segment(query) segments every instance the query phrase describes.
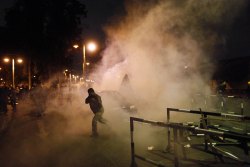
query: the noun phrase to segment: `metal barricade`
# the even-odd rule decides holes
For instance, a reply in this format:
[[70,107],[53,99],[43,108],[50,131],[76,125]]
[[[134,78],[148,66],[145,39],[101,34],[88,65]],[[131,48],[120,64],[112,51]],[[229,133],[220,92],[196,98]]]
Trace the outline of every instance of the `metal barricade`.
[[[250,137],[250,132],[249,134],[246,130],[244,133],[238,133],[235,131],[229,130],[221,127],[217,125],[213,126],[208,124],[208,116],[223,118],[225,118],[229,121],[235,121],[239,122],[248,121],[250,120],[250,117],[248,116],[232,114],[216,112],[210,112],[198,110],[177,109],[175,108],[167,108],[167,123],[171,122],[170,121],[170,113],[171,111],[176,112],[186,113],[195,114],[201,115],[199,127],[205,129],[209,129],[221,131],[225,131],[228,133],[234,134],[237,135],[242,135],[248,137]],[[225,146],[231,145],[233,146],[237,146],[243,149],[246,155],[248,155],[249,149],[247,144],[248,142],[249,144],[250,140],[241,140],[235,139],[239,141],[240,142],[235,143],[221,143],[216,145]],[[171,132],[169,127],[167,131],[168,135],[168,142],[166,148],[166,150],[170,150],[171,148],[170,137],[171,139]],[[208,151],[208,145],[209,141],[207,139],[210,137],[204,135],[204,150],[207,151]],[[232,126],[232,128],[236,129],[240,129],[239,128]],[[218,136],[213,136],[214,138],[218,138]],[[220,152],[223,152],[223,150],[220,150]],[[225,121],[222,122],[222,123],[223,124]]]
[[[189,131],[193,133],[199,134],[212,135],[224,138],[228,138],[240,140],[245,140],[250,141],[250,136],[241,135],[224,132],[213,130],[203,129],[198,127],[194,127],[186,125],[182,125],[178,123],[174,123],[168,122],[167,123],[156,121],[146,120],[141,118],[131,117],[130,118],[130,126],[131,146],[131,167],[137,167],[137,164],[135,160],[136,158],[149,163],[156,166],[161,167],[166,167],[166,166],[148,158],[139,155],[135,153],[134,133],[135,129],[134,128],[134,122],[139,122],[156,126],[168,128],[173,130],[173,135],[174,141],[173,139],[174,151],[174,163],[175,167],[178,167],[180,163],[179,160],[179,154],[177,150],[179,145],[180,145],[180,137],[182,137],[183,130],[184,131]],[[207,146],[209,146],[213,148],[217,151],[221,151],[222,153],[226,154],[225,150],[224,152],[215,147],[212,143],[207,141]],[[218,156],[219,157],[223,157],[223,154],[216,152],[211,151],[213,154]],[[237,157],[234,157],[234,159],[239,161],[244,162]],[[168,136],[168,143],[171,144],[170,142],[171,142],[170,138]],[[183,146],[183,153],[184,157],[186,156],[184,150]],[[229,155],[231,154],[227,154],[227,156]],[[170,144],[169,147],[170,149]]]
[[234,114],[242,115],[246,115],[248,114],[243,112],[248,110],[250,106],[250,101],[244,98],[239,97],[235,96],[215,95],[205,95],[197,94],[193,96],[191,98],[190,109],[195,109],[193,110],[200,108],[204,110],[207,110],[215,112],[222,112]]

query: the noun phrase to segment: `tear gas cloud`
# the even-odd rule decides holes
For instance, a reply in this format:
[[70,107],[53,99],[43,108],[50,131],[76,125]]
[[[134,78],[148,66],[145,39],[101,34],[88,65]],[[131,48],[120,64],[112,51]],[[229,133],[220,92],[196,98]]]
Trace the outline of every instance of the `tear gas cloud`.
[[[174,1],[170,0],[160,1],[154,0],[145,2],[141,0],[130,2],[129,0],[126,5],[127,15],[116,25],[107,25],[105,28],[108,36],[107,47],[103,53],[103,58],[98,68],[89,77],[94,80],[100,80],[100,76],[102,83],[97,83],[93,86],[97,93],[113,90],[122,92],[128,101],[134,104],[138,107],[138,116],[154,118],[158,120],[165,120],[165,107],[172,107],[176,108],[189,107],[190,101],[190,97],[197,93],[210,94],[210,89],[209,85],[214,66],[212,62],[213,46],[221,42],[221,35],[216,31],[216,27],[227,27],[231,25],[239,12],[244,9],[245,0],[240,2],[225,0],[216,1],[210,0],[199,1],[191,0],[182,0]],[[89,135],[91,132],[91,120],[93,115],[88,106],[83,103],[87,95],[87,90],[79,87],[71,90],[72,98],[72,104],[59,104],[57,100],[61,97],[57,91],[56,98],[52,95],[48,96],[46,113],[59,113],[62,117],[64,121],[54,122],[51,126],[47,124],[48,129],[55,129],[53,134],[58,134],[59,138],[66,138],[64,136],[80,134]],[[101,94],[105,109],[104,116],[108,120],[110,128],[99,126],[101,133],[116,133],[121,135],[121,139],[127,139],[123,136],[128,136],[129,130],[128,126],[129,114],[121,110],[113,107],[120,107],[119,102],[115,95],[110,95],[110,91],[105,94]],[[121,91],[121,85],[127,73],[129,81],[130,89],[127,83],[125,90]],[[60,90],[65,97],[70,93],[68,87]],[[195,121],[193,117],[186,121]],[[141,131],[147,137],[148,131],[145,132]],[[62,126],[60,122],[64,123]]]
[[94,76],[102,76],[102,82],[98,90],[119,90],[124,75],[128,74],[133,92],[130,96],[135,96],[137,103],[141,103],[146,108],[155,109],[160,109],[159,114],[163,113],[165,107],[186,107],[190,102],[190,97],[196,93],[210,94],[210,83],[211,77],[214,71],[213,59],[219,58],[214,56],[215,54],[214,47],[224,42],[224,33],[219,32],[228,30],[230,26],[237,17],[240,11],[244,10],[246,1],[220,0],[206,0],[202,1],[192,0],[166,0],[162,1],[156,0],[152,0],[146,1],[138,0],[136,1],[127,1],[126,7],[127,15],[116,25],[107,25],[105,29],[109,38],[107,42],[107,47],[103,54],[103,59],[98,70],[93,73]]
[[[158,120],[165,120],[165,107],[173,107],[177,108],[189,106],[190,101],[190,97],[196,93],[210,94],[210,90],[209,83],[214,67],[212,59],[217,58],[210,56],[214,54],[214,46],[221,43],[225,42],[223,34],[219,33],[222,29],[226,31],[237,17],[238,13],[244,9],[246,0],[237,1],[233,0],[150,0],[146,1],[142,0],[130,1],[126,5],[127,15],[115,25],[108,25],[104,28],[108,36],[107,47],[103,53],[103,57],[98,69],[91,74],[90,78],[97,81],[101,77],[102,82],[93,86],[98,92],[106,90],[114,90],[119,91],[125,75],[127,74],[131,88],[124,91],[133,103],[138,106],[138,116],[154,118]],[[83,103],[87,95],[86,91],[79,88],[73,89],[70,93],[69,88],[61,89],[61,93],[66,97],[71,93],[72,97],[72,104],[66,103],[60,105],[60,95],[58,91],[47,95],[47,105],[46,110],[47,116],[43,120],[45,125],[39,125],[41,133],[39,133],[44,135],[43,144],[39,143],[40,154],[49,156],[53,154],[52,150],[58,145],[58,141],[65,141],[79,137],[79,144],[83,140],[82,135],[89,136],[91,132],[91,120],[93,115],[88,106]],[[115,110],[111,107],[111,103],[114,103],[114,98],[108,99],[107,96],[102,95],[105,110],[104,116],[109,122],[109,127],[98,125],[98,129],[101,135],[117,133],[120,139],[127,142],[126,147],[129,147],[129,126],[128,119],[129,115],[125,112]],[[30,157],[34,157],[33,152],[38,145],[30,143],[26,144],[24,140],[20,147],[24,147],[31,151],[25,154],[22,152],[18,153],[20,159],[28,163]],[[149,129],[140,126],[140,138],[143,136],[151,141],[158,140],[157,138],[150,138],[151,134],[158,134],[158,129]],[[11,150],[7,147],[10,156],[12,151],[16,153],[16,147]],[[49,135],[56,136],[53,141]],[[45,160],[38,157],[40,163]],[[63,158],[59,160],[65,162],[68,160]],[[34,109],[27,107],[27,112]],[[102,152],[106,155],[105,150],[96,150]],[[31,106],[33,102],[25,102]],[[145,140],[139,144],[147,144]],[[91,153],[88,149],[86,156]],[[88,138],[84,138],[85,142],[87,143]],[[193,118],[189,120],[184,121],[194,121]],[[92,148],[92,152],[97,151]],[[34,138],[38,137],[34,134]],[[115,145],[114,141],[111,145]]]

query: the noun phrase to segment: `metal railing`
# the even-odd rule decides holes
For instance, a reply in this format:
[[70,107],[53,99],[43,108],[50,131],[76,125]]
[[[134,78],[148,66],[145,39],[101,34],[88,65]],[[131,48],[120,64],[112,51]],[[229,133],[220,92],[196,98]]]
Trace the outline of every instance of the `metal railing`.
[[[219,143],[215,143],[214,145],[221,146],[229,146],[227,145],[237,146],[244,150],[245,154],[248,155],[249,149],[248,144],[250,140],[241,140],[241,138],[237,138],[236,136],[238,135],[242,135],[248,137],[250,137],[250,133],[246,131],[243,133],[238,133],[229,129],[219,127],[218,125],[210,125],[208,124],[208,120],[212,120],[216,117],[222,118],[226,118],[227,119],[222,121],[237,121],[242,123],[246,123],[250,120],[250,116],[231,114],[216,112],[211,112],[199,110],[176,109],[177,108],[167,108],[167,123],[171,122],[170,121],[170,115],[171,111],[174,112],[188,113],[193,114],[197,114],[201,116],[199,124],[199,127],[205,129],[209,129],[221,131],[225,131],[230,134],[235,134],[235,139],[239,142],[231,143],[233,142],[228,143],[224,142],[227,140],[226,139],[225,137],[223,143],[217,144]],[[208,147],[210,142],[209,140],[210,136],[202,135],[199,136],[204,136],[204,151],[205,151],[209,152]],[[167,151],[171,149],[171,142],[170,144],[171,136],[171,132],[170,128],[167,128],[168,137],[168,141],[167,145],[166,150]],[[229,155],[229,158],[235,159],[233,154],[229,154],[228,152],[221,150],[219,151]],[[213,138],[217,138],[218,140],[218,136],[212,136]],[[207,117],[212,116],[213,118],[209,118]],[[237,129],[232,126],[232,129]],[[197,147],[201,144],[196,144]],[[218,148],[214,148],[217,149],[218,151]]]
[[[228,133],[230,132],[225,132],[214,130],[205,129],[197,127],[185,125],[179,123],[163,122],[148,120],[140,118],[132,117],[130,117],[130,126],[131,148],[131,167],[137,167],[136,158],[149,163],[156,166],[161,167],[165,167],[167,166],[151,159],[136,154],[135,150],[134,133],[135,129],[134,126],[134,122],[139,122],[147,124],[150,124],[155,126],[168,128],[173,130],[173,135],[174,141],[173,139],[174,151],[174,163],[175,167],[178,167],[180,163],[179,160],[178,146],[181,145],[180,138],[182,138],[183,132],[183,131],[187,131],[191,132],[195,134],[201,134],[220,137],[224,138],[228,138],[247,141],[250,141],[250,136]],[[221,150],[215,148],[215,147],[210,141],[206,140],[204,141],[207,142],[207,146],[209,146],[213,148],[212,153],[217,156],[221,159],[223,155],[217,151],[221,152]],[[169,149],[170,147],[171,141],[170,137],[167,137],[167,141],[169,144]],[[237,157],[234,157],[235,160],[245,163],[245,162]],[[226,156],[230,155],[230,154],[224,151],[222,151],[223,152],[225,157]],[[182,149],[184,157],[186,156],[185,154],[184,147],[182,147]]]
[[[234,114],[246,115],[250,115],[250,113],[246,113],[246,111],[250,109],[250,99],[248,98],[244,98],[237,96],[232,96],[234,95],[229,96],[223,95],[205,95],[197,94],[191,97],[190,98],[190,104],[188,108],[195,109],[201,108],[204,110],[217,111],[224,112],[228,112]],[[235,111],[231,111],[232,108]]]

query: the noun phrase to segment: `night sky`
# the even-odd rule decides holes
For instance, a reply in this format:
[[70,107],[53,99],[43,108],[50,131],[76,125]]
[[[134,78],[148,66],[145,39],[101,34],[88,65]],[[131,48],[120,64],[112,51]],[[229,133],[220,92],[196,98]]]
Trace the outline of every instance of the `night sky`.
[[[88,17],[83,20],[83,23],[87,25],[87,27],[84,31],[83,33],[85,38],[91,38],[96,39],[101,41],[99,42],[104,42],[104,38],[103,26],[108,23],[112,22],[112,18],[116,15],[122,15],[124,12],[124,4],[123,0],[101,0],[103,1],[97,0],[78,0],[81,2],[86,5],[87,12],[88,10],[87,16]],[[0,26],[4,26],[4,10],[12,5],[16,0],[1,0],[0,3]]]
[[[86,29],[83,30],[83,38],[88,39],[95,39],[101,43],[105,43],[105,34],[103,30],[104,26],[110,23],[115,23],[114,17],[120,16],[124,15],[125,11],[124,6],[125,1],[123,0],[78,0],[86,5],[87,12],[87,18],[84,18],[82,22],[85,25],[83,25]],[[242,57],[249,56],[250,52],[248,48],[250,41],[250,23],[249,19],[250,15],[249,3],[247,8],[247,10],[242,12],[239,16],[234,22],[234,24],[230,27],[230,31],[228,33],[222,32],[218,32],[225,34],[225,39],[227,42],[224,46],[220,45],[216,46],[217,51],[221,53],[220,57]],[[0,0],[0,26],[4,26],[4,10],[12,5],[16,0]],[[228,50],[225,53],[224,50]]]
[[101,0],[103,1],[97,0],[79,0],[81,1],[85,4],[88,12],[87,14],[87,18],[83,21],[85,22],[86,20],[87,25],[87,29],[84,34],[87,38],[103,38],[103,26],[113,21],[113,17],[117,15],[122,15],[124,11],[124,4],[123,0]]
[[1,0],[0,3],[0,25],[3,26],[4,24],[4,14],[5,8],[7,8],[11,6],[13,4],[14,0]]

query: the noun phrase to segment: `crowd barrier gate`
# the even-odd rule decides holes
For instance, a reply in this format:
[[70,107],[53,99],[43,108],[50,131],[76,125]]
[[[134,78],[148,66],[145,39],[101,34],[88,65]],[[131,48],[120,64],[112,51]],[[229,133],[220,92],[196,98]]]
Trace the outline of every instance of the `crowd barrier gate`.
[[[141,160],[149,163],[156,166],[161,167],[166,167],[166,166],[148,158],[141,156],[135,153],[134,132],[134,121],[139,122],[147,124],[151,124],[151,125],[173,129],[173,133],[174,141],[173,139],[174,145],[174,163],[175,167],[179,167],[179,158],[178,147],[180,139],[179,137],[182,137],[183,131],[189,131],[193,133],[199,134],[212,135],[224,138],[228,138],[241,140],[245,140],[250,141],[250,137],[248,136],[235,134],[213,130],[203,129],[198,127],[194,127],[180,124],[181,123],[176,123],[166,122],[168,123],[163,122],[148,120],[140,118],[132,117],[130,117],[130,127],[131,147],[131,167],[137,167],[137,164],[135,160],[137,158]],[[172,141],[171,140],[168,136],[168,144]],[[184,151],[183,149],[183,153],[184,157],[186,156]],[[207,144],[211,146],[212,146],[212,143]],[[219,156],[223,156],[220,154],[216,155]],[[239,160],[240,162],[240,159],[236,159]],[[184,149],[184,147],[181,148]],[[169,146],[170,149],[170,144]]]

